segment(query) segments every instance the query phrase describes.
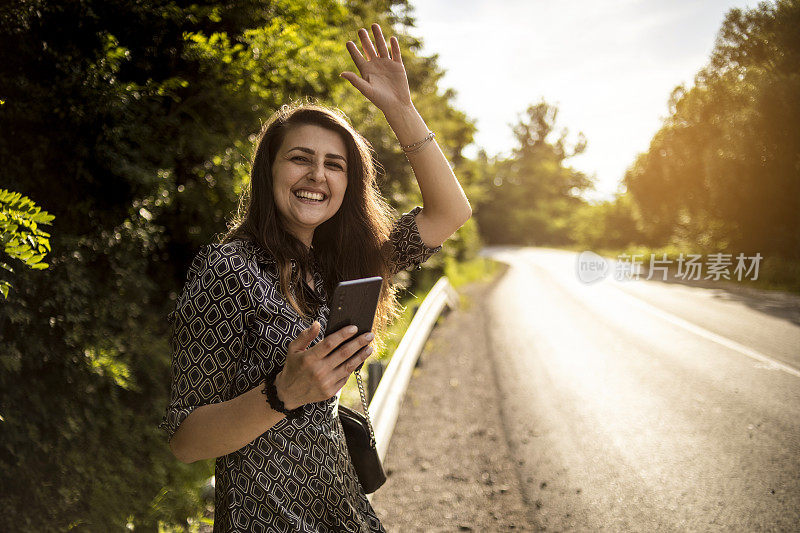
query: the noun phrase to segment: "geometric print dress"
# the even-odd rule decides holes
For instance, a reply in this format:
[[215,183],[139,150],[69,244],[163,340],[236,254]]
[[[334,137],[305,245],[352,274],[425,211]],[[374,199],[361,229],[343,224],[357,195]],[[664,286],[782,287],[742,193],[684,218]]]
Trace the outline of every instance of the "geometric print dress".
[[[170,313],[172,358],[170,402],[159,426],[170,438],[195,408],[212,403],[228,401],[261,384],[269,371],[284,365],[289,343],[316,319],[322,327],[312,346],[324,338],[329,312],[323,279],[317,264],[312,260],[315,290],[301,284],[317,302],[316,316],[304,322],[279,292],[276,261],[261,247],[243,239],[203,246],[194,258],[174,311]],[[253,532],[364,533],[385,531],[358,481],[349,457],[338,413],[338,394],[327,400],[304,404],[302,417],[295,419],[284,418],[241,449],[215,459],[215,509],[214,532]],[[420,264],[442,248],[424,245],[414,217],[422,209],[419,205],[394,221],[390,235],[392,274]]]

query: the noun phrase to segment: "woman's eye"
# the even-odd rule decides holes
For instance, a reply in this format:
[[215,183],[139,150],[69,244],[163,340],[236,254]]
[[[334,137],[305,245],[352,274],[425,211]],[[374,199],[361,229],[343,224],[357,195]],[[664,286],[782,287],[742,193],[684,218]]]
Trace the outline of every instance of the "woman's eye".
[[[309,159],[303,156],[294,156],[289,159],[293,161],[298,160],[304,162],[309,162]],[[328,162],[328,166],[329,165],[339,170],[344,170],[342,166],[340,164],[332,162]]]

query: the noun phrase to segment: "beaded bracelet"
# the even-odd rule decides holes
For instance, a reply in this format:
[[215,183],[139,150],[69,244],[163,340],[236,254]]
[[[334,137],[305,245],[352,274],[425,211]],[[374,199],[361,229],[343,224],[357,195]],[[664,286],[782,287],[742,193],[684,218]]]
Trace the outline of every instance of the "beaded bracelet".
[[429,131],[427,136],[421,140],[417,142],[410,145],[405,146],[401,145],[402,150],[406,153],[414,153],[420,151],[428,141],[431,141],[435,136],[435,132]]
[[287,418],[294,419],[301,418],[304,412],[302,405],[294,409],[290,410],[286,408],[283,402],[278,396],[275,384],[275,378],[278,372],[273,370],[265,379],[264,387],[262,388],[261,392],[266,395],[269,406],[274,410],[283,413]]

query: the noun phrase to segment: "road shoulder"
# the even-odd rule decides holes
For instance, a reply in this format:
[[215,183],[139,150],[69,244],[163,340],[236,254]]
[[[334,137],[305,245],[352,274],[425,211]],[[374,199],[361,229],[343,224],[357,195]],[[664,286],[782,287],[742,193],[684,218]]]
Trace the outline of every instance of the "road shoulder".
[[388,474],[387,483],[373,495],[373,506],[388,531],[526,531],[531,529],[528,508],[523,500],[517,471],[510,454],[503,426],[498,392],[487,340],[485,318],[481,303],[494,285],[494,281],[469,284],[458,291],[464,296],[462,306],[440,319],[426,345],[408,388],[388,450],[384,466]]

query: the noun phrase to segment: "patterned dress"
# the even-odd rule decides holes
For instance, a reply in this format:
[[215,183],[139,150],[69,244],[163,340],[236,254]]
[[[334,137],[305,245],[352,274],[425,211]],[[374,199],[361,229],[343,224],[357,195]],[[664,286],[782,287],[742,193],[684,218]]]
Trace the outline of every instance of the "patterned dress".
[[[227,243],[204,246],[194,258],[187,275],[187,281],[168,320],[173,325],[171,399],[159,428],[166,431],[170,440],[181,423],[196,407],[232,399],[259,385],[271,368],[284,365],[289,343],[312,323],[301,319],[279,292],[276,262],[264,249],[241,239]],[[214,532],[310,532],[317,533],[385,531],[366,497],[354,471],[337,414],[338,396],[304,405],[304,416],[293,421],[285,417],[245,447],[215,459],[215,513]],[[396,219],[391,232],[393,273],[419,265],[442,248],[425,246],[419,234],[415,216],[421,209],[420,205]],[[323,339],[329,314],[323,279],[314,261],[314,292],[303,282],[318,304],[315,318],[322,328],[312,345]]]

